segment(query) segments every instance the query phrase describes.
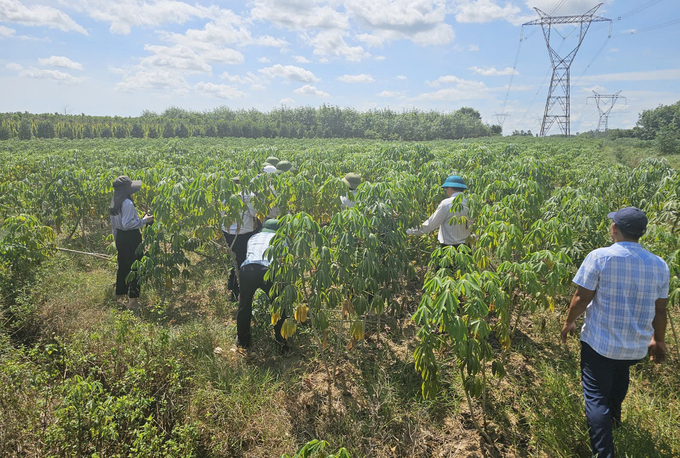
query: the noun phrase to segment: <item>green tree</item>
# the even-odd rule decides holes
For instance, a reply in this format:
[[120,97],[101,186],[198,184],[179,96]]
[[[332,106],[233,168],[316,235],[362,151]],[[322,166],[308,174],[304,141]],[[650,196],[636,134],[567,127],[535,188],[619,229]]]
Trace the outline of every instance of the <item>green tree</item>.
[[144,132],[142,128],[139,124],[135,123],[133,126],[130,133],[131,137],[136,138],[144,138]]
[[0,141],[3,140],[9,140],[11,133],[9,129],[5,126],[0,126]]
[[36,136],[39,138],[45,138],[47,139],[55,137],[55,132],[54,125],[49,121],[43,121],[38,124],[37,129]]
[[165,125],[163,132],[163,137],[165,138],[169,138],[174,137],[175,133],[175,131],[171,123],[167,122]]
[[111,138],[112,136],[112,132],[111,127],[107,125],[103,127],[100,133],[100,137],[103,138]]
[[[184,123],[180,123],[180,124],[175,131],[175,136],[181,138],[185,138],[189,137],[189,132],[187,128]],[[164,135],[165,137],[165,132]]]
[[21,140],[29,140],[32,138],[32,134],[31,123],[28,118],[23,118],[20,123],[18,134],[18,138]]

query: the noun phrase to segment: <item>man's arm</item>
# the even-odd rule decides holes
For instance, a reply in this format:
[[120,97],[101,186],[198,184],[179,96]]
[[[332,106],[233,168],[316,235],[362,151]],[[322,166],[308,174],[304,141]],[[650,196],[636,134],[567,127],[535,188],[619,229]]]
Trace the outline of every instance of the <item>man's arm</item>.
[[655,302],[655,316],[652,323],[654,334],[649,345],[649,354],[651,360],[659,363],[665,361],[666,356],[665,337],[667,322],[667,298],[658,298]]
[[419,236],[433,231],[441,226],[446,220],[450,215],[448,208],[444,205],[440,204],[434,213],[429,219],[422,224],[420,228],[416,228],[407,230],[407,235],[414,235]]
[[578,317],[585,312],[586,308],[591,302],[595,294],[595,290],[589,290],[579,285],[571,301],[571,302],[566,320],[561,332],[561,338],[563,343],[566,343],[568,333],[575,334],[576,330],[575,322]]

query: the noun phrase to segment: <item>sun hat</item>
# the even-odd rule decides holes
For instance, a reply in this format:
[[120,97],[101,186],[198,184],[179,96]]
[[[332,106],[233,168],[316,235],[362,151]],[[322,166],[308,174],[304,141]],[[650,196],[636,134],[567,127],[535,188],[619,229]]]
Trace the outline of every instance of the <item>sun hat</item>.
[[441,186],[443,188],[451,188],[464,189],[468,189],[463,180],[463,178],[457,175],[452,175],[447,178]]
[[292,164],[288,161],[284,160],[277,163],[276,168],[276,173],[279,174],[284,173],[288,171],[292,168]]
[[623,232],[632,236],[641,237],[646,231],[648,219],[644,213],[639,208],[633,207],[626,207],[614,212],[609,213],[608,216],[621,230]]
[[274,156],[270,156],[265,160],[265,164],[269,164],[275,166],[279,163],[279,158],[278,158]]
[[263,227],[261,232],[276,233],[279,227],[279,220],[277,219],[269,219],[264,222]]
[[110,209],[117,213],[125,200],[132,194],[138,191],[142,185],[142,181],[138,180],[132,180],[127,176],[123,175],[116,178],[113,182],[114,194],[110,205]]
[[345,175],[342,179],[343,182],[348,185],[350,190],[356,190],[361,183],[361,177],[355,173],[350,172]]
[[275,173],[277,170],[275,166],[271,165],[267,165],[263,168],[263,172],[266,173],[270,174],[271,173]]

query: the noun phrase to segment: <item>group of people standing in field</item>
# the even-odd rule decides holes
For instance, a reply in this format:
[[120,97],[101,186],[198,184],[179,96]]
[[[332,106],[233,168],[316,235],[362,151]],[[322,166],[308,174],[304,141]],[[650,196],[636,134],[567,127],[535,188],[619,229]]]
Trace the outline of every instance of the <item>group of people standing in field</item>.
[[[581,378],[592,452],[600,458],[614,457],[613,429],[621,423],[621,407],[629,386],[629,368],[649,356],[655,362],[665,361],[666,308],[669,286],[669,269],[664,260],[641,247],[639,240],[646,232],[648,221],[644,213],[635,207],[627,207],[607,215],[612,220],[609,230],[613,244],[593,251],[586,257],[573,280],[576,287],[561,334],[562,341],[566,342],[568,334],[576,333],[576,319],[585,312],[585,317],[580,336],[581,346]],[[250,329],[253,297],[258,288],[268,294],[272,284],[264,279],[269,263],[265,253],[278,228],[278,208],[273,208],[262,223],[258,218],[251,202],[254,195],[241,194],[246,209],[241,220],[223,228],[225,240],[233,252],[239,269],[238,279],[235,270],[230,271],[228,286],[234,301],[238,300],[237,325],[237,344],[245,349],[251,345]],[[129,308],[138,308],[139,287],[135,279],[126,281],[133,262],[140,257],[138,248],[141,243],[140,227],[154,222],[151,215],[139,216],[131,195],[141,188],[141,183],[122,176],[113,181],[114,193],[110,208],[112,229],[118,251],[117,295],[129,297]],[[442,246],[460,247],[470,236],[467,201],[460,195],[468,189],[462,177],[452,174],[440,185],[447,194],[430,218],[419,227],[406,230],[408,235],[419,236],[438,229],[438,240]],[[353,208],[361,181],[360,175],[348,173],[343,179],[350,193],[340,199],[343,208]],[[263,166],[263,173],[284,173],[292,169],[292,163],[269,156]],[[275,325],[275,338],[284,349],[287,344],[280,331],[286,317],[284,312]],[[239,185],[238,176],[233,179]]]

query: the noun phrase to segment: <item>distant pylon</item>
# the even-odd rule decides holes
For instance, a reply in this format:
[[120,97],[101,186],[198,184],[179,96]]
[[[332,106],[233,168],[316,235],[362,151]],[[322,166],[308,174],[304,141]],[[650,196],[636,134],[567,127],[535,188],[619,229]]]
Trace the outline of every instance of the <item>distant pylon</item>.
[[603,95],[599,94],[593,90],[594,96],[587,97],[586,102],[587,103],[588,99],[594,99],[599,113],[599,120],[596,132],[605,133],[608,131],[608,118],[616,102],[619,98],[623,98],[625,101],[625,97],[619,95],[621,91],[611,95]]
[[502,128],[504,123],[506,119],[507,118],[511,116],[509,113],[495,113],[494,116],[496,119],[502,130]]
[[[582,15],[572,16],[550,16],[539,9],[534,8],[539,15],[539,19],[526,23],[522,26],[540,25],[542,29],[551,60],[553,71],[540,132],[541,137],[545,136],[556,121],[561,131],[565,136],[570,136],[570,67],[581,45],[592,22],[610,22],[610,30],[609,34],[611,37],[611,19],[593,15],[603,4],[601,3]],[[557,51],[550,44],[551,30],[554,25],[562,25],[564,24],[579,24],[579,32],[578,43],[575,48],[564,57],[560,57]],[[554,110],[556,106],[560,107]]]

